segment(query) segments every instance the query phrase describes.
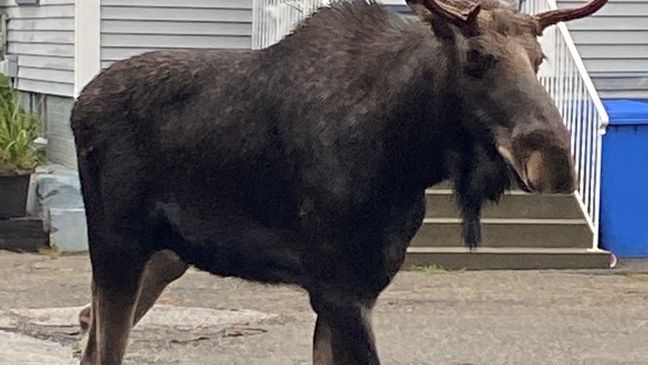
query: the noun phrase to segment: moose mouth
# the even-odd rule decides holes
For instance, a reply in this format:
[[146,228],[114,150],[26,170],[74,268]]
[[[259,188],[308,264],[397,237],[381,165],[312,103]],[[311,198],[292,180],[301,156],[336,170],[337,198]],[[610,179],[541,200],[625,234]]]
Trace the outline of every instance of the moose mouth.
[[499,153],[503,157],[507,164],[511,177],[512,182],[520,189],[527,193],[531,193],[535,191],[532,185],[529,181],[525,168],[519,164],[515,158],[510,150],[501,146],[497,147]]
[[509,169],[511,177],[511,179],[515,186],[516,187],[523,191],[527,193],[532,193],[535,191],[530,186],[520,174],[509,164]]

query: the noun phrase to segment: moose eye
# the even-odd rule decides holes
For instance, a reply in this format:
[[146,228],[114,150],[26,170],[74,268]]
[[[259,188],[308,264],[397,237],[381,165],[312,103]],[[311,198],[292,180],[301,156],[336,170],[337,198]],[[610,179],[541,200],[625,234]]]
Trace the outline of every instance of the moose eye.
[[534,63],[534,69],[536,73],[538,72],[541,65],[546,59],[547,61],[547,56],[543,53],[539,56],[541,57],[537,57]]
[[491,54],[481,52],[473,49],[467,53],[467,62],[465,68],[466,73],[470,76],[479,79],[483,77],[489,69],[491,69],[498,62],[495,56]]

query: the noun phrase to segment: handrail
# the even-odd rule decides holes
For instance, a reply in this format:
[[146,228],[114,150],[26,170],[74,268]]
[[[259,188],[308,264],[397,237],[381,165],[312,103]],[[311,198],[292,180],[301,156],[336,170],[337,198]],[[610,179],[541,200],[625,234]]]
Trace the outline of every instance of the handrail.
[[[562,115],[571,136],[571,145],[579,178],[579,185],[575,195],[593,233],[592,249],[598,250],[599,240],[601,165],[602,137],[609,122],[609,117],[594,85],[567,26],[562,22],[546,29],[540,39],[547,58],[540,71],[540,79],[554,99]],[[558,8],[556,0],[527,0],[522,5],[522,12],[533,14]]]

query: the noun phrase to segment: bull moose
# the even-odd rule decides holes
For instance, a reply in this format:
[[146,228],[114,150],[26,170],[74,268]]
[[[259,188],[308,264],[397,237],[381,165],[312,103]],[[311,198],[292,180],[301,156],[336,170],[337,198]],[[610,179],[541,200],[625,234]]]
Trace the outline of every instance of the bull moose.
[[338,1],[317,11],[277,44],[262,50],[242,51],[214,50],[154,51],[115,63],[89,82],[74,105],[71,122],[77,146],[78,163],[86,211],[93,278],[89,338],[81,363],[111,365],[122,363],[130,329],[141,319],[165,287],[192,265],[214,274],[262,282],[291,284],[304,288],[317,315],[314,333],[313,362],[320,365],[379,365],[370,322],[371,308],[403,263],[408,245],[423,221],[425,188],[447,179],[453,181],[465,223],[464,241],[471,247],[479,243],[479,212],[484,201],[495,200],[510,186],[509,170],[532,192],[572,192],[577,186],[568,133],[556,106],[535,75],[544,57],[537,38],[547,26],[595,13],[607,0],[594,0],[580,7],[528,15],[497,2],[408,0],[418,17],[406,19],[369,0]]

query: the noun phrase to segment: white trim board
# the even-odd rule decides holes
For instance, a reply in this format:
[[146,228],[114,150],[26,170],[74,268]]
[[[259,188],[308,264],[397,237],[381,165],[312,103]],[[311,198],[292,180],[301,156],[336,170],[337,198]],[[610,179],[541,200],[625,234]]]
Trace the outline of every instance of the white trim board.
[[75,33],[74,37],[75,41],[74,53],[75,57],[74,63],[75,67],[74,82],[74,97],[76,98],[88,82],[92,80],[101,69],[101,0],[75,0]]

